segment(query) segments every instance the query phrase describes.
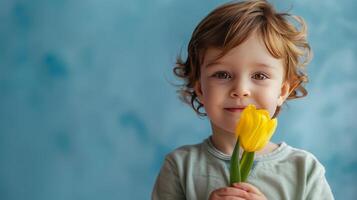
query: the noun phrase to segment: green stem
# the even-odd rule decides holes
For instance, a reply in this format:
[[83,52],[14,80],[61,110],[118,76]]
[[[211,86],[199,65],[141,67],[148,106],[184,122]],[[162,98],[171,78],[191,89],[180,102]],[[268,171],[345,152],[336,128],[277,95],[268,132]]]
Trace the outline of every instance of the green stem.
[[240,166],[240,170],[239,170],[241,174],[241,181],[245,182],[247,179],[252,166],[254,161],[254,157],[255,153],[254,152],[250,152],[244,151],[241,159]]
[[239,166],[240,166],[239,161],[239,146],[240,148],[239,142],[239,138],[238,136],[237,141],[234,150],[231,157],[230,168],[230,185],[232,186],[234,183],[241,182],[241,176]]

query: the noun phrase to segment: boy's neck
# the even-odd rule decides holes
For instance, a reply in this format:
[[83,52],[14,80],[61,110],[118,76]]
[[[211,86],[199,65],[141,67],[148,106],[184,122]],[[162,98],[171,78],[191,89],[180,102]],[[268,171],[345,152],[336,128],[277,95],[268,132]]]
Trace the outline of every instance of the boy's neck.
[[[212,124],[212,134],[211,141],[215,148],[222,152],[223,153],[229,155],[231,155],[234,149],[236,142],[236,137],[234,133],[227,132],[219,128]],[[271,152],[275,150],[278,146],[278,145],[271,142],[269,142],[263,149],[257,152],[256,151],[256,155],[263,155]]]
[[212,131],[213,131],[211,138],[211,141],[214,147],[223,153],[229,155],[231,155],[234,149],[236,141],[236,138],[234,134],[225,132],[223,131],[218,131],[213,129]]

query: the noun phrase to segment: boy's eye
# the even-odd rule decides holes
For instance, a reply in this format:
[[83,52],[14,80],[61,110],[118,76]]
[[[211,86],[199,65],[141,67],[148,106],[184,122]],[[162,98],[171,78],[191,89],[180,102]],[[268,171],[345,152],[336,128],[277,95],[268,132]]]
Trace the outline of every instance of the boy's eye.
[[226,72],[220,71],[221,72],[217,72],[212,75],[214,77],[220,79],[228,79],[232,78],[230,74]]
[[253,75],[252,78],[258,80],[265,80],[265,79],[269,78],[266,74],[262,73],[257,73]]

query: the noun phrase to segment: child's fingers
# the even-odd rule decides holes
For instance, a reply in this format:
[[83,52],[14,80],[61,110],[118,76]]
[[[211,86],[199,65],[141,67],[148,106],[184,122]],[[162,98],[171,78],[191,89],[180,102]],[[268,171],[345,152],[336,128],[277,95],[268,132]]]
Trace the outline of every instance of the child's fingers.
[[240,183],[238,183],[234,184],[234,187],[239,188],[249,193],[253,193],[258,195],[262,195],[262,194],[259,190],[259,189],[252,185],[248,183],[242,182]]
[[214,195],[216,195],[220,197],[224,197],[228,196],[233,197],[242,197],[244,199],[251,197],[251,195],[246,191],[239,188],[231,187],[227,187],[225,188],[221,188],[215,191],[214,190]]

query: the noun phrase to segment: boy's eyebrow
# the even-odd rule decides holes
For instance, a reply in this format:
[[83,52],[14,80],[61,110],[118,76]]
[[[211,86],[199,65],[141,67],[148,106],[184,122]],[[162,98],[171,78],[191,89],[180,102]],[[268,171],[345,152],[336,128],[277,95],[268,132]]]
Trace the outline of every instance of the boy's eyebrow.
[[256,62],[258,63],[254,63],[254,66],[264,67],[271,68],[275,68],[275,66],[273,65],[269,65],[271,64]]
[[223,64],[221,62],[217,61],[212,61],[214,62],[210,62],[205,65],[206,68],[209,68],[216,65],[221,64]]

